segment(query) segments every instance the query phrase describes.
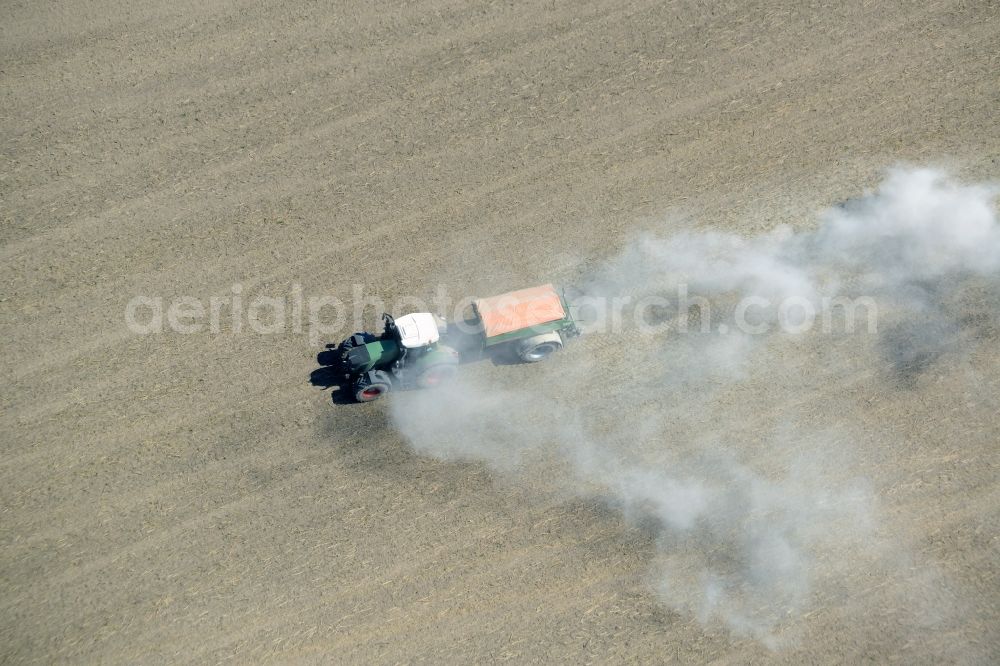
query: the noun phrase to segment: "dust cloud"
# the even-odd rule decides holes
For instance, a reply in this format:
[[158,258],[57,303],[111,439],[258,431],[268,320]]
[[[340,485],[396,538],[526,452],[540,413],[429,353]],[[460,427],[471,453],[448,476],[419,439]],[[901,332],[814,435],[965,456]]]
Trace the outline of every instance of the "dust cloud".
[[[1000,235],[993,186],[960,184],[943,172],[929,169],[894,169],[874,191],[820,213],[797,230],[785,227],[752,238],[707,230],[638,237],[619,256],[576,280],[582,291],[573,302],[590,317],[585,335],[546,365],[509,372],[464,373],[460,381],[436,391],[400,393],[390,398],[392,420],[417,452],[440,459],[475,461],[541,492],[585,498],[620,511],[632,527],[648,531],[657,551],[648,576],[655,594],[670,609],[778,647],[795,637],[796,624],[823,590],[846,588],[851,571],[898,555],[900,549],[879,530],[878,495],[857,457],[859,447],[877,440],[853,414],[850,400],[837,389],[865,372],[886,391],[912,391],[925,368],[967,351],[977,337],[964,334],[971,321],[960,315],[982,290],[995,294],[1000,260]],[[608,314],[606,304],[616,298],[627,304],[617,315]],[[993,310],[979,323],[997,320]]]

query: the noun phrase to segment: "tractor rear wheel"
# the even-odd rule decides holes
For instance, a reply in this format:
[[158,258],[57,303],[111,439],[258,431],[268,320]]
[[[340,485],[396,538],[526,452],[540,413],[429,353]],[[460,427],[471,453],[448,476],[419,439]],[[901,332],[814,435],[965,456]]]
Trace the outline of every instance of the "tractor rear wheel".
[[446,383],[452,379],[456,372],[456,366],[449,364],[439,364],[428,367],[419,373],[417,383],[420,388],[433,388]]
[[354,384],[354,397],[359,402],[370,402],[380,398],[391,390],[391,381],[386,373],[382,371],[377,370],[370,371],[361,376]]
[[558,332],[551,332],[530,337],[521,342],[517,349],[518,356],[523,362],[530,363],[538,362],[543,360],[562,348],[562,339]]

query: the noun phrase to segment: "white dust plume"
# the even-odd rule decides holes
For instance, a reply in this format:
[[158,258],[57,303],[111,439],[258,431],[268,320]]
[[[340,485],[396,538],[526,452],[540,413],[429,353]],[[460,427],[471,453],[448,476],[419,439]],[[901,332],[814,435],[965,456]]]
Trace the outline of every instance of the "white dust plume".
[[[863,468],[853,464],[855,442],[867,441],[866,425],[853,418],[849,387],[855,375],[872,374],[885,391],[911,391],[923,370],[972,344],[959,314],[969,289],[985,286],[996,294],[1000,239],[993,186],[959,184],[945,174],[931,169],[892,170],[878,189],[802,222],[801,228],[783,227],[753,238],[709,230],[639,237],[616,258],[578,280],[585,293],[576,301],[587,309],[616,297],[629,301],[620,317],[598,316],[587,334],[542,366],[469,368],[454,385],[434,391],[399,393],[389,398],[392,420],[418,453],[446,460],[474,460],[542,493],[583,497],[620,510],[631,524],[650,533],[658,553],[649,574],[657,595],[670,608],[778,646],[780,633],[810,609],[820,580],[826,586],[876,556],[877,499]],[[746,323],[735,320],[742,303]],[[850,332],[847,314],[856,319]]]

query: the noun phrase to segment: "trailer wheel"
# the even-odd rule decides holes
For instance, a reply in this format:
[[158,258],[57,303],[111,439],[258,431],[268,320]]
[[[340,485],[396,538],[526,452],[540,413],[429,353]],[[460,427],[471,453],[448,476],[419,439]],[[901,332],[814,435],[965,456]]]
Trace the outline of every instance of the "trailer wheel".
[[417,382],[421,388],[433,388],[446,383],[452,379],[456,372],[456,366],[449,364],[437,364],[429,367],[422,371],[418,377]]
[[558,332],[553,332],[544,334],[533,336],[521,342],[517,349],[518,356],[522,362],[531,363],[538,362],[544,360],[557,351],[561,349],[562,345],[562,339]]
[[374,370],[376,371],[370,371],[361,376],[354,384],[354,397],[359,402],[370,402],[379,399],[391,390],[391,381],[386,373],[382,371]]

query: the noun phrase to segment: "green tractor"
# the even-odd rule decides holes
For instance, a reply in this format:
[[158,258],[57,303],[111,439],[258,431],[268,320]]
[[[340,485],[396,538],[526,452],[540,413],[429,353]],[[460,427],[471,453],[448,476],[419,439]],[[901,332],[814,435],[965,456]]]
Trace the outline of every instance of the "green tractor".
[[415,313],[396,318],[383,313],[384,329],[380,336],[365,332],[353,334],[338,345],[340,368],[357,402],[368,402],[378,399],[395,388],[432,388],[452,379],[460,362],[504,351],[523,362],[531,363],[543,360],[562,347],[567,339],[581,334],[564,296],[550,284],[473,301],[471,318],[463,321],[453,334],[443,318],[430,313]]
[[430,388],[450,379],[461,359],[458,351],[440,341],[440,330],[446,326],[441,318],[429,313],[413,313],[397,319],[383,313],[385,328],[381,336],[365,333],[355,334],[340,343],[342,369],[350,381],[355,399],[362,403],[378,399],[393,388]]

